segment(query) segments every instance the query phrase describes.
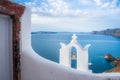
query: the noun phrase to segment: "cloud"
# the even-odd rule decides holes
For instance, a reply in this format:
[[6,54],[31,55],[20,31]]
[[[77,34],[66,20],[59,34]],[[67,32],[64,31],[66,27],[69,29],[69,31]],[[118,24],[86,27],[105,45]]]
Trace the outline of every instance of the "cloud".
[[48,17],[40,16],[36,14],[32,14],[32,24],[50,24],[59,23],[59,18],[52,17]]
[[95,2],[97,6],[99,6],[103,4],[101,0],[94,0],[94,2]]
[[84,5],[88,5],[92,3],[91,0],[79,0],[80,3]]
[[107,18],[102,17],[104,18],[86,18],[88,17],[84,18],[86,17],[82,18],[78,18],[80,17],[76,18],[72,17],[73,18],[67,17],[54,17],[46,16],[48,17],[44,16],[40,16],[35,14],[32,14],[32,29],[33,27],[35,28],[34,31],[40,30],[43,31],[67,31],[80,32],[84,31],[87,32],[95,30],[100,30],[108,28],[117,27],[118,27],[118,24],[120,19],[116,20],[113,15],[113,18],[105,17]]
[[50,7],[51,7],[49,10],[50,13],[56,16],[57,15],[65,15],[69,13],[69,7],[67,3],[62,0],[48,0],[49,4],[48,2],[49,6]]
[[111,4],[110,2],[105,2],[107,3],[102,4],[102,8],[106,8],[112,5]]
[[[117,20],[120,20],[119,18],[120,10],[118,4],[118,0],[84,0],[74,0],[74,4],[69,1],[71,1],[73,0],[36,0],[32,2],[26,2],[25,4],[31,8],[32,12],[32,26],[35,27],[37,26],[40,27],[40,30],[46,30],[44,29],[52,30],[56,30],[63,31],[61,30],[70,31],[88,31],[93,30],[102,29],[107,26],[107,29],[109,26],[107,25],[115,26],[119,25],[117,24]],[[89,29],[88,27],[89,25]]]
[[36,2],[30,2],[24,3],[28,6],[31,7],[33,13],[38,13],[44,16],[64,16],[62,17],[67,16],[73,16],[86,15],[87,13],[88,12],[80,9],[74,9],[70,8],[70,4],[69,3],[64,1],[65,0],[48,0],[44,1],[39,4],[36,3],[39,3],[39,0],[38,1],[36,0]]
[[[40,15],[41,16],[46,16],[61,17],[75,17],[88,16],[92,16],[100,14],[104,16],[105,13],[109,13],[107,12],[109,9],[110,13],[112,11],[113,13],[113,9],[117,9],[120,8],[116,5],[118,5],[117,2],[118,4],[118,0],[107,1],[103,0],[78,0],[78,2],[76,0],[76,2],[70,4],[70,3],[68,0],[66,3],[66,0],[41,0],[41,3],[39,0],[35,0],[32,2],[26,2],[25,4],[30,7],[31,7],[32,13],[35,13]],[[106,10],[101,10],[101,8],[104,9],[108,9]],[[87,6],[90,5],[89,7],[84,7]],[[77,4],[79,2],[81,4]],[[85,4],[84,5],[84,6],[81,5]],[[96,7],[95,5],[96,3]],[[116,14],[116,10],[115,11]],[[78,7],[75,7],[76,6]],[[74,7],[76,8],[73,8]]]
[[[26,3],[26,5],[32,8],[32,12],[38,12],[44,14],[48,14],[56,16],[59,15],[64,15],[70,13],[67,11],[69,11],[68,7],[69,8],[67,3],[62,0],[46,0],[48,1],[44,1],[39,4],[36,4],[40,1],[35,2],[37,3],[33,2],[34,3],[30,2]],[[35,6],[34,7],[34,5],[35,5]],[[37,6],[36,7],[36,5],[37,5]]]
[[36,3],[34,2],[25,2],[25,6],[26,5],[30,7],[32,7],[36,5]]
[[97,6],[104,8],[118,8],[120,6],[118,6],[120,3],[120,1],[118,0],[110,0],[112,1],[107,0],[109,1],[105,0],[107,1],[101,0],[94,0],[94,2],[95,2]]

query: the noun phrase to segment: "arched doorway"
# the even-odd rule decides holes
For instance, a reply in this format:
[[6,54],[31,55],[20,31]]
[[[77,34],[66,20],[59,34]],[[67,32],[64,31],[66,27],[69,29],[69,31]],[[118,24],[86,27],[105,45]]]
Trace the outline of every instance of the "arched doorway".
[[71,47],[71,67],[73,68],[77,68],[77,49],[75,47]]

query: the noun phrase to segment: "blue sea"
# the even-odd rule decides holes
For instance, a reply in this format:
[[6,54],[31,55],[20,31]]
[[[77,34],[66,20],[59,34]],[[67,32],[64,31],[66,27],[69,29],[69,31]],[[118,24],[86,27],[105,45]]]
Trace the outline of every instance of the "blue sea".
[[[113,64],[112,66],[111,62],[105,60],[104,58],[105,54],[109,53],[113,55],[113,56],[117,58],[118,57],[120,57],[120,38],[114,37],[107,35],[90,34],[88,33],[75,33],[78,37],[78,41],[81,45],[83,47],[87,44],[91,44],[90,48],[89,49],[89,62],[93,64],[89,66],[89,70],[90,69],[95,73],[100,73],[110,69],[113,68]],[[32,46],[35,51],[41,56],[52,61],[59,63],[59,50],[61,46],[60,47],[60,42],[66,43],[66,44],[70,43],[70,42],[72,38],[71,38],[73,34],[73,33],[66,32],[68,33],[62,32],[51,33],[47,32],[45,33],[39,32],[35,32],[33,33],[32,34]],[[76,63],[77,62],[73,61],[71,66],[74,68],[75,68]]]

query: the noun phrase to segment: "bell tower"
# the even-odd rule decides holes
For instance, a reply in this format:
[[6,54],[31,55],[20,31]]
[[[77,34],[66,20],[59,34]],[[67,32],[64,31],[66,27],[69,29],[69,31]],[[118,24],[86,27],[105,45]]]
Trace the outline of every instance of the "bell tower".
[[[82,46],[78,43],[76,34],[73,34],[71,42],[67,45],[63,43],[59,43],[61,44],[60,52],[59,63],[63,65],[71,67],[71,59],[74,59],[72,58],[76,59],[77,65],[77,70],[88,72],[90,72],[92,71],[88,69],[88,50],[91,45],[89,44],[87,44],[83,49]],[[73,46],[76,50],[76,54],[74,56],[71,52],[71,50]]]

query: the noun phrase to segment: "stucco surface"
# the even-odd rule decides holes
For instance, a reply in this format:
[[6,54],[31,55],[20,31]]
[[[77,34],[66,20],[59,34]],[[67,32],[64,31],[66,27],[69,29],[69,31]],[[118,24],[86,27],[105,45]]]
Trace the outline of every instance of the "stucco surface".
[[40,56],[36,53],[34,51],[31,46],[31,34],[30,30],[31,24],[30,25],[31,21],[31,16],[30,18],[31,13],[29,8],[26,8],[24,15],[23,15],[21,20],[22,24],[21,31],[21,74],[22,80],[120,80],[120,73],[115,73],[111,74],[113,73],[105,74],[107,73],[101,74],[95,74],[84,72],[70,68],[48,60]]

